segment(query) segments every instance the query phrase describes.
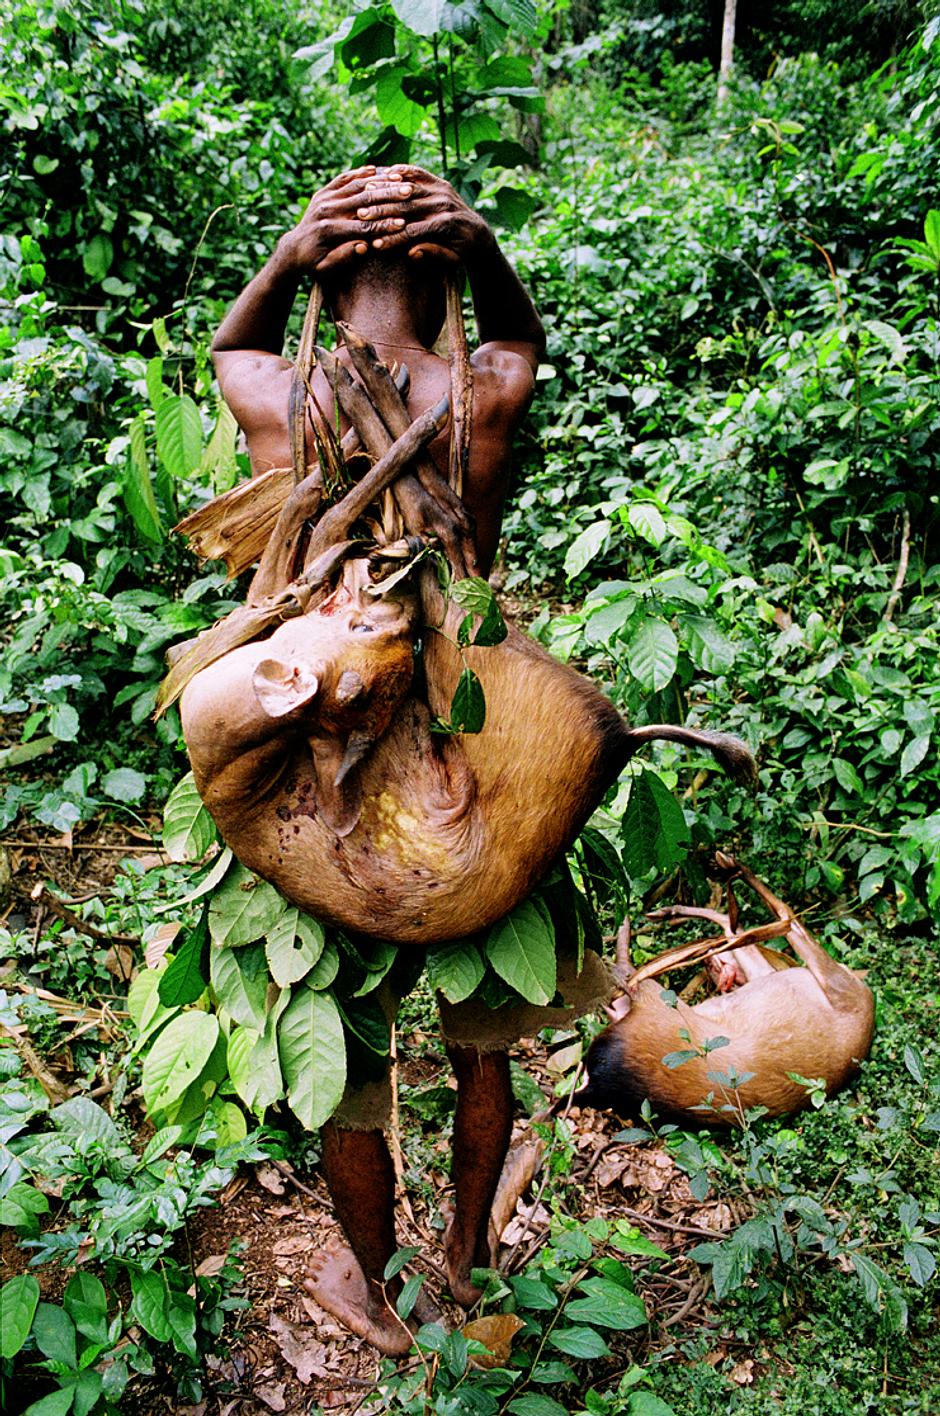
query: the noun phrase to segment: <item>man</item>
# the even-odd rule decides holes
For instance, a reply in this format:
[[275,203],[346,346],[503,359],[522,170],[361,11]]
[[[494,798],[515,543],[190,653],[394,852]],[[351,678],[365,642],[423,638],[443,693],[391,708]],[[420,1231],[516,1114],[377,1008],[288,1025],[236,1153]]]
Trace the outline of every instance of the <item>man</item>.
[[[290,463],[288,408],[292,364],[280,355],[287,323],[298,288],[317,278],[332,313],[370,340],[386,363],[406,363],[410,374],[408,406],[413,419],[450,387],[449,365],[431,350],[444,319],[443,265],[458,258],[469,278],[480,344],[473,356],[473,418],[464,501],[475,522],[479,568],[487,575],[497,548],[512,439],[530,404],[545,337],[534,307],[486,223],[446,183],[415,166],[365,167],[341,175],[316,194],[299,225],[282,238],[271,259],[238,299],[217,333],[212,350],[222,392],[246,434],[255,473]],[[489,1213],[511,1133],[512,1097],[507,1047],[512,1041],[587,1011],[606,993],[601,962],[591,955],[579,977],[560,959],[560,989],[571,1008],[503,1008],[491,1014],[478,1003],[441,1007],[445,1039],[459,1088],[453,1138],[454,1216],[444,1240],[452,1296],[468,1307],[480,1296],[470,1279],[472,1267],[490,1265]],[[338,1111],[322,1132],[324,1170],[334,1206],[352,1249],[329,1249],[314,1256],[307,1285],[320,1304],[356,1333],[390,1355],[407,1352],[412,1338],[392,1308],[400,1281],[383,1284],[384,1269],[395,1248],[394,1172],[385,1137],[390,1095],[387,1081],[349,1089]],[[407,983],[389,980],[382,1000],[391,1019]],[[447,476],[448,448],[446,431],[429,449],[440,471]],[[332,392],[319,370],[312,391],[323,409],[332,410]]]

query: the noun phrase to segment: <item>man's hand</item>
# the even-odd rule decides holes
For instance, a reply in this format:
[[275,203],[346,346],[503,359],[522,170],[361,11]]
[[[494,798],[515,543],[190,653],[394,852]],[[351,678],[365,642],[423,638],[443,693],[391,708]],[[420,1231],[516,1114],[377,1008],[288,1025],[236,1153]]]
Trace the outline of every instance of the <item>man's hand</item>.
[[[380,176],[374,166],[366,166],[340,175],[315,194],[299,224],[284,236],[279,244],[278,253],[283,262],[298,275],[307,272],[324,273],[355,257],[365,255],[374,238],[394,235],[404,228],[407,219],[400,207],[402,200],[412,194],[412,186],[396,173]],[[372,213],[368,207],[373,202],[383,206],[382,214]],[[365,205],[365,217],[360,213]]]
[[374,234],[372,243],[377,250],[392,251],[405,246],[412,258],[419,259],[428,254],[460,261],[469,269],[474,262],[494,249],[495,239],[486,222],[463,201],[449,183],[415,166],[400,164],[364,183],[356,215],[365,223],[399,222],[397,228]]

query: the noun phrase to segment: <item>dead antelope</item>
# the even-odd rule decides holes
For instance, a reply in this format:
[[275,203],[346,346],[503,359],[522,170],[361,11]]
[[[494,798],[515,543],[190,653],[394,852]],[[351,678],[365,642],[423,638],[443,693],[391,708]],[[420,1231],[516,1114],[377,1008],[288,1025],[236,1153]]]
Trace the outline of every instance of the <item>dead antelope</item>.
[[[632,1116],[647,1097],[656,1111],[695,1124],[739,1125],[744,1110],[762,1106],[773,1117],[793,1112],[808,1104],[808,1089],[793,1076],[822,1080],[829,1095],[847,1083],[869,1051],[874,1025],[874,1001],[871,991],[852,970],[834,960],[780,899],[748,870],[724,856],[718,861],[746,881],[776,915],[774,923],[740,931],[734,895],[729,883],[729,914],[678,906],[655,912],[650,918],[669,919],[703,917],[719,925],[723,935],[677,948],[635,971],[629,957],[629,924],[625,924],[618,939],[618,962],[626,981],[626,992],[607,1009],[612,1024],[593,1042],[586,1059],[589,1082],[574,1097],[576,1103]],[[680,999],[670,1005],[653,976],[670,967],[707,960],[720,989],[730,989],[691,1007]],[[766,939],[784,935],[805,967],[764,946]],[[662,1059],[684,1051],[698,1054],[671,1068]],[[705,1053],[706,1042],[725,1037],[728,1044]]]

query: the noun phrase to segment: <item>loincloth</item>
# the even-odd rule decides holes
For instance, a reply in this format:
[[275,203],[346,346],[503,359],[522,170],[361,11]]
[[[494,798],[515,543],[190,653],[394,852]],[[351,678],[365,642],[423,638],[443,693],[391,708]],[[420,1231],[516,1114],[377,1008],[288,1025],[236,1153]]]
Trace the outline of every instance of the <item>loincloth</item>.
[[[608,964],[594,949],[585,949],[579,972],[576,949],[560,944],[557,951],[557,992],[562,1004],[536,1005],[521,999],[492,1008],[475,996],[455,1005],[438,993],[437,998],[443,1041],[448,1045],[475,1049],[481,1053],[504,1051],[523,1038],[532,1037],[545,1027],[565,1027],[610,1001],[616,986]],[[360,1131],[384,1129],[388,1125],[392,1107],[390,1066],[381,1079],[348,1085],[332,1120],[341,1128]],[[414,979],[393,968],[373,994],[383,1009],[390,1029]]]

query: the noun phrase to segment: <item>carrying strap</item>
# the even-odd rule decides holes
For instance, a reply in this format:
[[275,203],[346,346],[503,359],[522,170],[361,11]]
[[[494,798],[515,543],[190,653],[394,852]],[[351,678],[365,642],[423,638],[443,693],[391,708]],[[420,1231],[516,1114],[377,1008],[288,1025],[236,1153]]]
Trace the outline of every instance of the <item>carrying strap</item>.
[[[445,276],[446,306],[446,327],[448,336],[452,415],[448,465],[448,479],[454,491],[461,497],[468,470],[472,423],[473,385],[462,299],[464,276],[461,266]],[[312,381],[316,359],[315,350],[323,304],[322,287],[315,281],[311,289],[291,379],[289,402],[289,432],[293,484],[297,487],[307,474],[305,421],[308,397],[313,398]]]

